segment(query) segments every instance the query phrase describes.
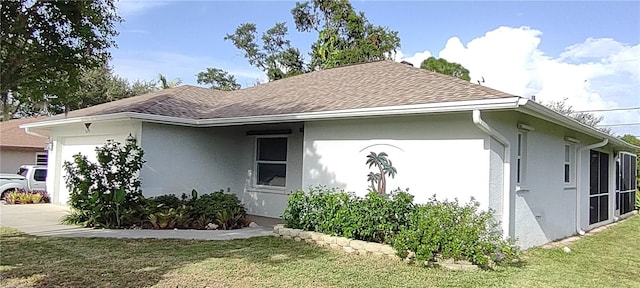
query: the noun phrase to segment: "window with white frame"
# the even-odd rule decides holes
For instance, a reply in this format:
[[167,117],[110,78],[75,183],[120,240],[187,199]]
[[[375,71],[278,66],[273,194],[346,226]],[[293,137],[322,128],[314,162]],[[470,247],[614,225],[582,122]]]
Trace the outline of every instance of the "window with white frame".
[[259,186],[282,187],[286,186],[287,147],[287,137],[260,137],[256,139],[256,158],[255,162],[256,180],[255,184]]
[[574,180],[574,160],[575,158],[574,153],[574,149],[572,144],[565,144],[564,147],[564,181],[565,185],[573,184]]
[[525,182],[526,166],[526,132],[518,132],[517,140],[516,167],[516,184],[522,184]]
[[48,157],[47,153],[36,153],[36,159],[35,164],[37,165],[41,165],[45,166],[47,165]]

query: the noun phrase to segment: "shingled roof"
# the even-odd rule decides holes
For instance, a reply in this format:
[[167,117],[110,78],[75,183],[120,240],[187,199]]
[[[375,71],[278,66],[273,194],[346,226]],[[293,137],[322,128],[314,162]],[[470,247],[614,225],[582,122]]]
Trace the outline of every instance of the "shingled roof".
[[0,122],[0,148],[3,149],[30,150],[44,150],[46,139],[26,134],[24,129],[19,128],[19,125],[40,121],[44,120],[46,118],[41,117],[39,118],[26,118]]
[[493,99],[515,97],[509,94],[452,77],[390,61],[381,61],[323,70],[296,76],[240,90],[227,92],[186,85],[95,106],[70,112],[67,117],[96,116],[124,112],[132,112],[192,119],[211,119],[312,112],[333,111],[352,109],[473,100]]

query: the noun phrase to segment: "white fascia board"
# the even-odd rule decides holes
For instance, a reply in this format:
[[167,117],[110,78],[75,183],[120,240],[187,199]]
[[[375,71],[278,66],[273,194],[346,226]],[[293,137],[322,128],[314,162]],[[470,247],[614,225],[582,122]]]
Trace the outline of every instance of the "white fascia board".
[[24,124],[19,127],[24,128],[46,129],[53,126],[75,123],[80,123],[104,121],[133,120],[133,119],[156,123],[196,127],[232,126],[236,125],[282,123],[289,122],[367,117],[392,116],[437,113],[456,112],[478,110],[516,109],[518,104],[518,97],[465,101],[461,101],[425,104],[392,106],[367,108],[327,111],[255,116],[205,119],[193,119],[129,112],[102,115],[68,118]]
[[477,109],[484,110],[509,109],[513,109],[517,108],[518,99],[515,97],[511,98],[491,99],[485,100],[463,101],[425,104],[393,106],[327,111],[299,113],[242,117],[197,120],[199,126],[218,126],[252,124],[261,124],[303,121],[337,119],[368,117],[391,116],[419,114],[469,111]]
[[144,120],[150,122],[169,124],[174,124],[190,126],[196,126],[196,120],[184,118],[161,116],[148,114],[129,112],[118,113],[101,115],[76,117],[59,119],[23,124],[18,127],[23,128],[34,128],[44,130],[48,128],[56,126],[76,123],[99,122],[104,122],[128,120]]
[[545,106],[525,98],[520,98],[518,110],[526,114],[569,128],[590,136],[601,139],[609,139],[609,143],[610,143],[618,147],[623,147],[630,150],[640,150],[640,147],[628,143],[612,135],[603,132],[599,130],[581,123],[565,116]]

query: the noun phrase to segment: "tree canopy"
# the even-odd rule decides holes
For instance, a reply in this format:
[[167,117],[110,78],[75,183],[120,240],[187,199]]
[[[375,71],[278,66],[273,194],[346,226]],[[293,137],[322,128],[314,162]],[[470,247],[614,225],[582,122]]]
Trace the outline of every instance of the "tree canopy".
[[278,23],[273,27],[264,32],[261,37],[262,46],[260,47],[257,42],[257,29],[255,24],[251,23],[244,23],[237,28],[234,34],[227,34],[224,39],[232,42],[234,46],[244,52],[244,56],[250,64],[260,69],[267,74],[269,80],[276,80],[304,73],[306,72],[300,51],[296,48],[291,47],[290,41],[285,38],[288,34],[288,30],[285,23]]
[[429,57],[421,63],[420,68],[443,74],[449,75],[463,80],[470,81],[469,70],[464,67],[460,64],[453,62],[449,62],[442,58]]
[[592,113],[584,112],[579,112],[575,111],[571,105],[567,104],[567,97],[562,100],[556,101],[552,101],[548,103],[542,103],[542,104],[555,111],[563,115],[573,119],[581,123],[598,129],[606,133],[610,133],[612,129],[605,127],[595,127],[605,118],[602,116],[598,116]]
[[176,78],[172,80],[169,81],[166,77],[166,76],[160,73],[158,75],[158,81],[157,83],[159,87],[157,88],[161,89],[165,89],[172,88],[182,85],[182,81],[180,78]]
[[299,49],[291,46],[290,40],[287,39],[288,30],[285,22],[281,22],[261,34],[259,45],[257,26],[252,23],[246,23],[239,25],[234,33],[226,35],[225,40],[231,41],[235,47],[243,51],[245,57],[250,64],[260,69],[266,73],[270,81],[276,80],[316,70],[358,63],[389,59],[400,45],[400,39],[397,32],[384,27],[372,25],[362,12],[358,13],[347,0],[328,1],[322,0],[313,0],[305,2],[297,2],[295,7],[291,11],[296,28],[300,32],[318,32],[318,38],[310,47],[311,61],[306,64]]
[[400,39],[397,32],[384,27],[371,24],[362,12],[356,12],[348,0],[327,1],[323,0],[313,0],[304,2],[297,2],[295,8],[291,10],[297,30],[303,32],[315,31],[319,34],[317,40],[311,47],[311,57],[310,70],[322,69],[358,63],[389,59],[400,46]]
[[115,29],[115,23],[119,23],[123,20],[117,15],[113,0],[71,1],[18,0],[0,2],[0,15],[1,19],[0,32],[0,98],[3,108],[3,119],[10,119],[9,107],[11,95],[29,93],[31,98],[40,100],[35,102],[46,102],[53,96],[64,105],[68,105],[74,100],[69,97],[79,86],[79,78],[82,70],[104,65],[110,56],[108,49],[116,45],[113,39],[118,33]]
[[207,68],[207,70],[197,74],[197,84],[205,84],[209,85],[211,89],[221,90],[226,91],[236,90],[240,89],[241,85],[237,83],[235,77],[227,72],[221,69],[215,68]]
[[[94,68],[85,68],[80,71],[78,77],[78,89],[72,92],[62,99],[58,96],[49,94],[45,91],[34,91],[30,89],[24,89],[19,92],[13,92],[8,102],[9,114],[15,117],[25,117],[58,114],[64,112],[66,108],[71,110],[80,109],[104,103],[147,93],[158,90],[157,83],[136,81],[131,85],[127,80],[115,75],[110,67],[104,65]],[[32,95],[45,95],[46,98],[35,97]]]

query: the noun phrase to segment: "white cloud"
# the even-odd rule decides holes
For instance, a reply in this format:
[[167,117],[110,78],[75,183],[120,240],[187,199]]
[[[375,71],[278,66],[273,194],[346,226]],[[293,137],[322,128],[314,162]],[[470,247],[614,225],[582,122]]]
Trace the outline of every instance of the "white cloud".
[[[500,27],[464,44],[456,37],[450,38],[445,47],[438,56],[450,61],[457,62],[469,69],[472,83],[484,77],[483,85],[512,94],[527,97],[535,95],[538,101],[546,102],[566,99],[577,110],[590,110],[640,106],[640,44],[627,45],[608,38],[597,39],[589,38],[584,41],[567,47],[559,57],[555,58],[546,55],[538,48],[542,37],[542,32],[528,27],[513,28],[509,27]],[[596,113],[606,116],[603,123],[637,123],[640,119],[640,110]],[[629,133],[640,136],[640,126],[615,127],[613,131],[619,134]]]
[[403,57],[405,56],[402,51],[397,51],[395,58],[395,61],[399,62],[404,61],[406,61],[410,63],[415,67],[420,67],[421,63],[428,58],[432,56],[431,52],[427,50],[423,51],[425,52],[418,52],[413,55],[414,56],[407,57]]
[[592,38],[587,38],[585,42],[572,45],[566,48],[564,52],[560,55],[560,59],[572,59],[576,60],[582,58],[606,58],[612,55],[619,53],[623,48],[624,50],[624,45],[610,38],[600,38],[596,39]]

